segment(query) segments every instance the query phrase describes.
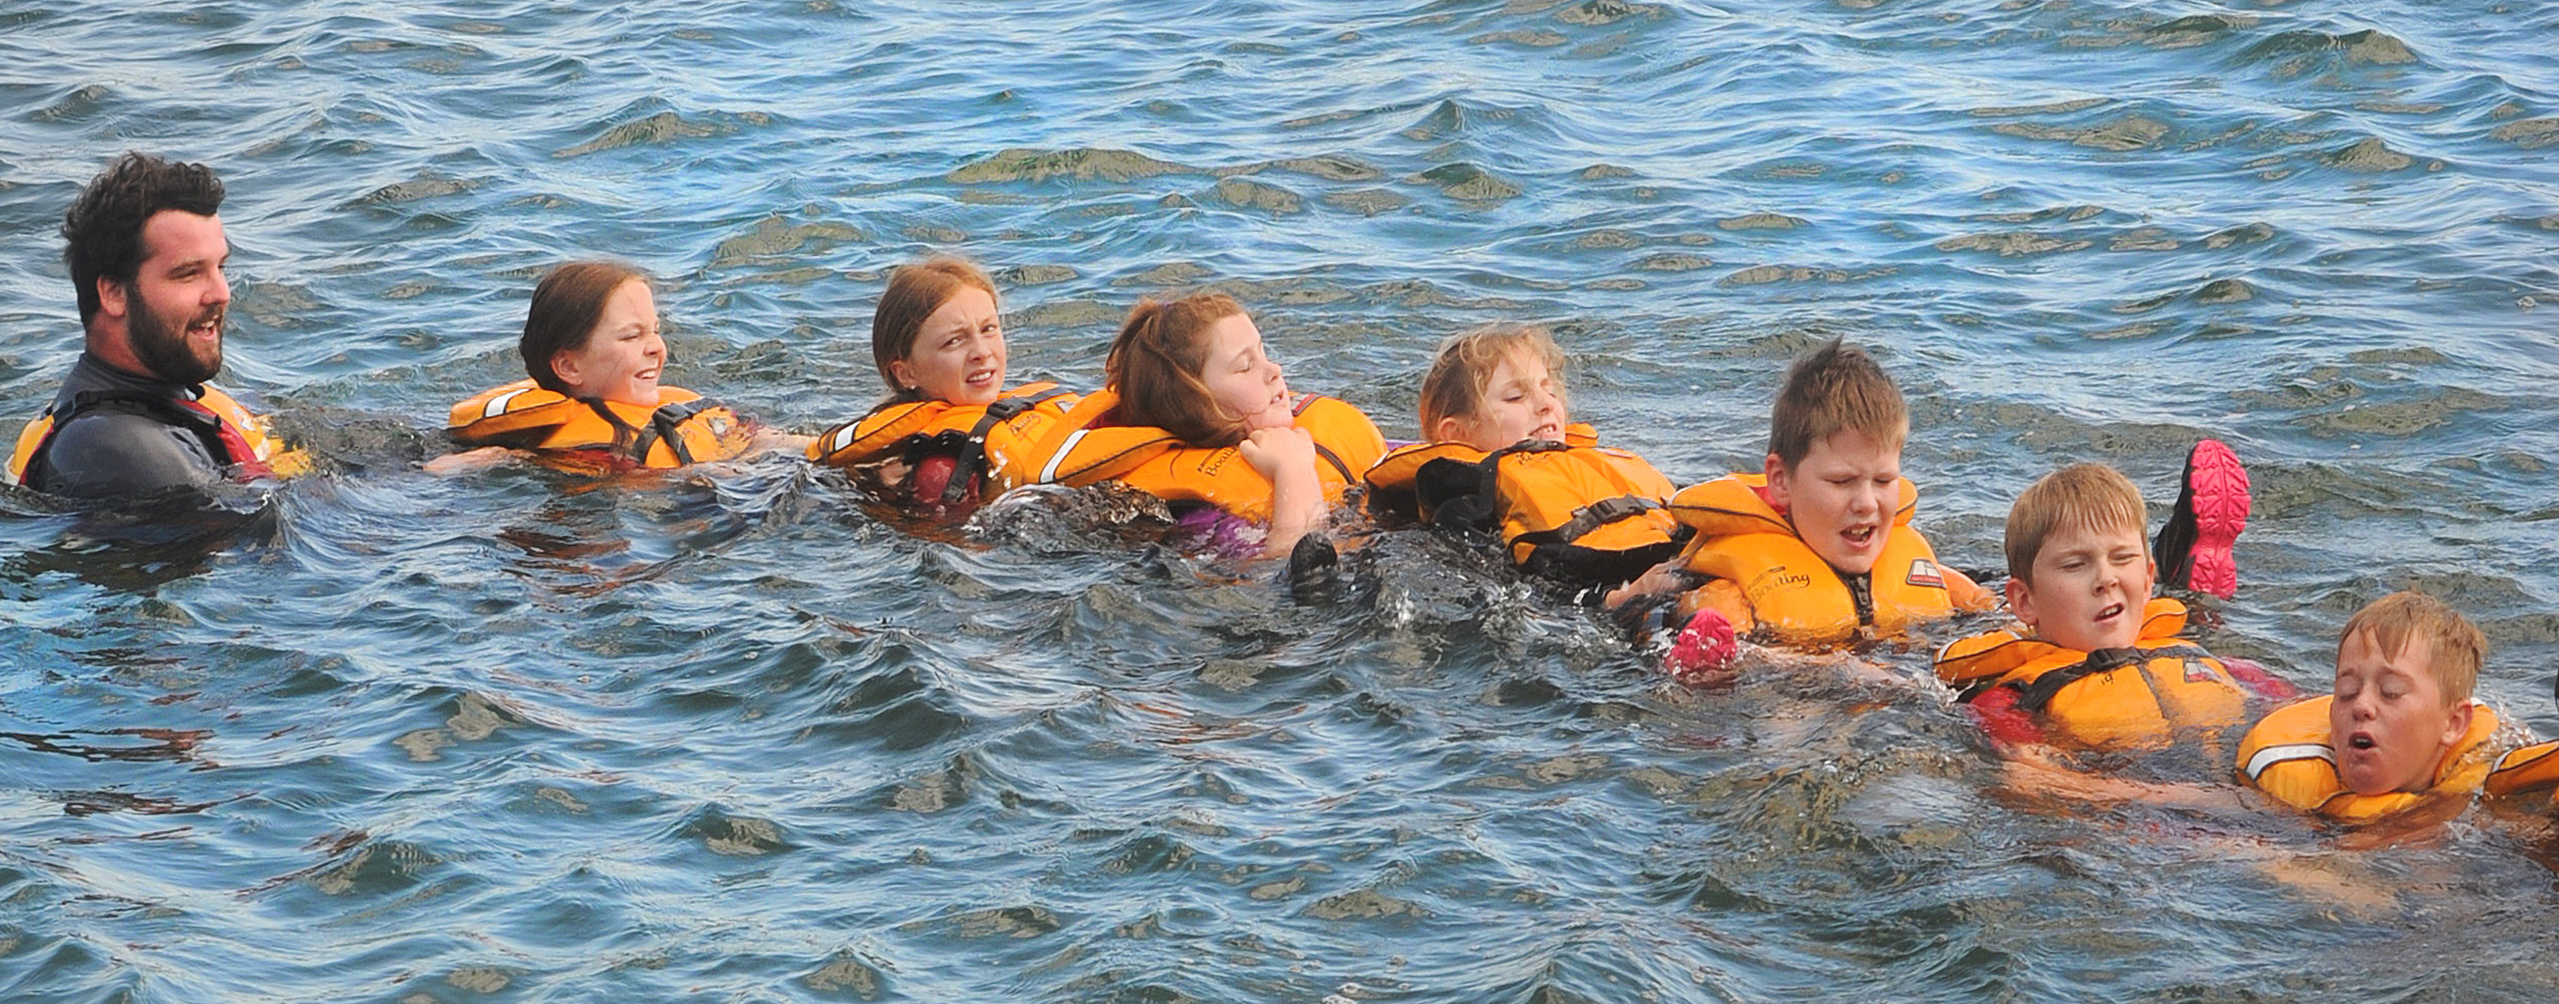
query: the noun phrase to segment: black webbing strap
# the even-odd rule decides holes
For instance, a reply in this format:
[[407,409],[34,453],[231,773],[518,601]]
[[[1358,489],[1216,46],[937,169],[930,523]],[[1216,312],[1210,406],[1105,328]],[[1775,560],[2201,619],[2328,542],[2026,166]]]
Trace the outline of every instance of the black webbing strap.
[[2051,670],[2016,688],[2020,693],[2016,706],[2030,712],[2041,713],[2061,689],[2088,677],[2130,666],[2137,667],[2153,658],[2172,655],[2190,659],[2210,655],[2207,651],[2196,645],[2180,643],[2155,648],[2121,647],[2094,650],[2080,663]]

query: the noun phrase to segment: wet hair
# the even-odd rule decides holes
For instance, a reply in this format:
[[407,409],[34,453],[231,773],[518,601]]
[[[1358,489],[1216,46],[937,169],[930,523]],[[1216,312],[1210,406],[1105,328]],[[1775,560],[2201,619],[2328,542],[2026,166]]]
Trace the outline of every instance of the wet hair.
[[566,395],[572,393],[553,368],[554,357],[561,352],[575,352],[584,348],[601,320],[606,301],[624,284],[631,281],[650,282],[647,274],[632,266],[610,261],[586,260],[557,265],[542,277],[533,293],[519,345],[526,371],[538,386]]
[[1909,424],[1907,406],[1897,387],[1865,351],[1836,339],[1794,361],[1772,410],[1769,450],[1789,472],[1819,443],[1843,431],[1856,431],[1897,451],[1906,439]]
[[2486,651],[2484,635],[2469,621],[2438,598],[2405,589],[2374,601],[2350,616],[2340,632],[2340,654],[2345,641],[2362,634],[2383,657],[2396,659],[2413,640],[2429,643],[2429,665],[2448,707],[2471,699]]
[[1224,413],[1200,376],[1208,350],[1207,330],[1222,319],[1247,313],[1239,302],[1224,293],[1200,293],[1169,300],[1144,299],[1131,311],[1115,339],[1106,360],[1106,383],[1119,394],[1118,419],[1124,424],[1162,427],[1181,441],[1196,446],[1229,446],[1245,438],[1245,417]]
[[875,364],[893,402],[922,400],[922,390],[900,386],[891,371],[891,364],[911,356],[923,323],[964,288],[981,289],[1000,308],[1000,298],[990,278],[973,263],[955,256],[941,255],[895,268],[874,314],[870,331]]
[[96,281],[102,278],[130,289],[146,256],[141,235],[148,220],[161,211],[175,210],[209,218],[218,214],[225,188],[205,164],[176,162],[129,150],[90,181],[67,212],[59,233],[65,238],[64,258],[74,284],[84,326],[102,307]]
[[2036,481],[2016,498],[2006,520],[2005,547],[2009,576],[2032,585],[2031,569],[2049,537],[2066,529],[2106,530],[2129,529],[2134,539],[2143,539],[2147,512],[2137,487],[2119,471],[2103,464],[2084,463],[2067,466]]
[[1556,380],[1559,399],[1564,358],[1549,332],[1540,326],[1498,322],[1453,336],[1440,343],[1432,366],[1421,386],[1419,409],[1422,436],[1427,439],[1437,435],[1433,430],[1446,418],[1468,419],[1480,415],[1494,370],[1515,352],[1524,352],[1543,363]]

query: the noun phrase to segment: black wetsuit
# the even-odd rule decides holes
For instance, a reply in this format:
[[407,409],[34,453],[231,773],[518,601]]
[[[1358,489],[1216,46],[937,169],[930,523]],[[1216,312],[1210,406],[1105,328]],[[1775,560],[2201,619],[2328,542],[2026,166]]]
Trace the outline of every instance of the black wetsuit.
[[52,408],[56,424],[49,441],[29,459],[23,478],[26,487],[58,495],[97,498],[145,495],[179,485],[207,486],[225,479],[229,453],[222,444],[218,420],[181,405],[199,398],[202,387],[125,374],[85,351],[67,376]]

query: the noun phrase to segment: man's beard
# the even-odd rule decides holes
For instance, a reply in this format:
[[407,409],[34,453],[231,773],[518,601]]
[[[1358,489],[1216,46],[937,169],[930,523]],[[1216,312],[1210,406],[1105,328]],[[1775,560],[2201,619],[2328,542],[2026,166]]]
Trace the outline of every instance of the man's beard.
[[[138,360],[161,379],[178,384],[198,384],[218,374],[223,359],[219,337],[209,346],[209,357],[198,354],[183,325],[171,325],[148,307],[137,304],[138,308],[131,312],[128,328],[131,345]],[[192,320],[210,320],[220,326],[224,308],[216,306]]]

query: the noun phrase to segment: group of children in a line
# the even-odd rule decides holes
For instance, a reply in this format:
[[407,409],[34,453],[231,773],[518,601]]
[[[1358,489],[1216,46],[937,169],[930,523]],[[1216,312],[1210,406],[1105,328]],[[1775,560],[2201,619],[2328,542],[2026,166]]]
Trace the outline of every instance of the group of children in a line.
[[[873,319],[873,353],[890,398],[867,414],[804,442],[761,432],[725,408],[657,381],[666,356],[646,278],[625,267],[584,261],[558,267],[536,289],[520,346],[529,378],[457,404],[451,431],[466,446],[535,450],[604,467],[669,467],[797,441],[814,462],[857,470],[874,489],[917,504],[965,503],[1029,484],[1129,486],[1198,516],[1259,527],[1259,553],[1328,565],[1327,519],[1360,486],[1379,515],[1492,535],[1523,572],[1581,590],[1627,623],[1676,634],[1665,662],[1674,677],[1694,685],[1730,679],[1740,637],[1778,646],[1826,646],[1998,607],[2001,597],[1939,562],[1913,523],[1917,491],[1899,470],[1909,413],[1896,386],[1863,351],[1833,341],[1796,360],[1775,403],[1764,467],[1677,490],[1652,466],[1570,421],[1555,343],[1536,327],[1496,325],[1443,344],[1421,390],[1419,442],[1391,449],[1367,416],[1340,400],[1292,391],[1244,306],[1221,293],[1140,302],[1110,346],[1103,389],[1080,395],[1044,382],[1009,388],[998,294],[988,276],[962,260],[939,257],[895,270]],[[2248,514],[2247,476],[2227,447],[2207,439],[2190,456],[2184,492],[2153,550],[2141,494],[2122,474],[2099,464],[2072,465],[2042,478],[2017,497],[2005,527],[2007,627],[1946,644],[1935,669],[2003,748],[2146,749],[2247,722],[2253,702],[2294,696],[2289,685],[2244,660],[2219,660],[2186,637],[2186,608],[2154,584],[2232,595],[2237,582],[2229,551]],[[2242,739],[2235,776],[2279,800],[2339,820],[2366,821],[2424,803],[2559,787],[2559,742],[2495,754],[2496,715],[2470,698],[2485,646],[2478,629],[2438,600],[2406,591],[2374,600],[2341,631],[2333,692],[2265,713]]]

